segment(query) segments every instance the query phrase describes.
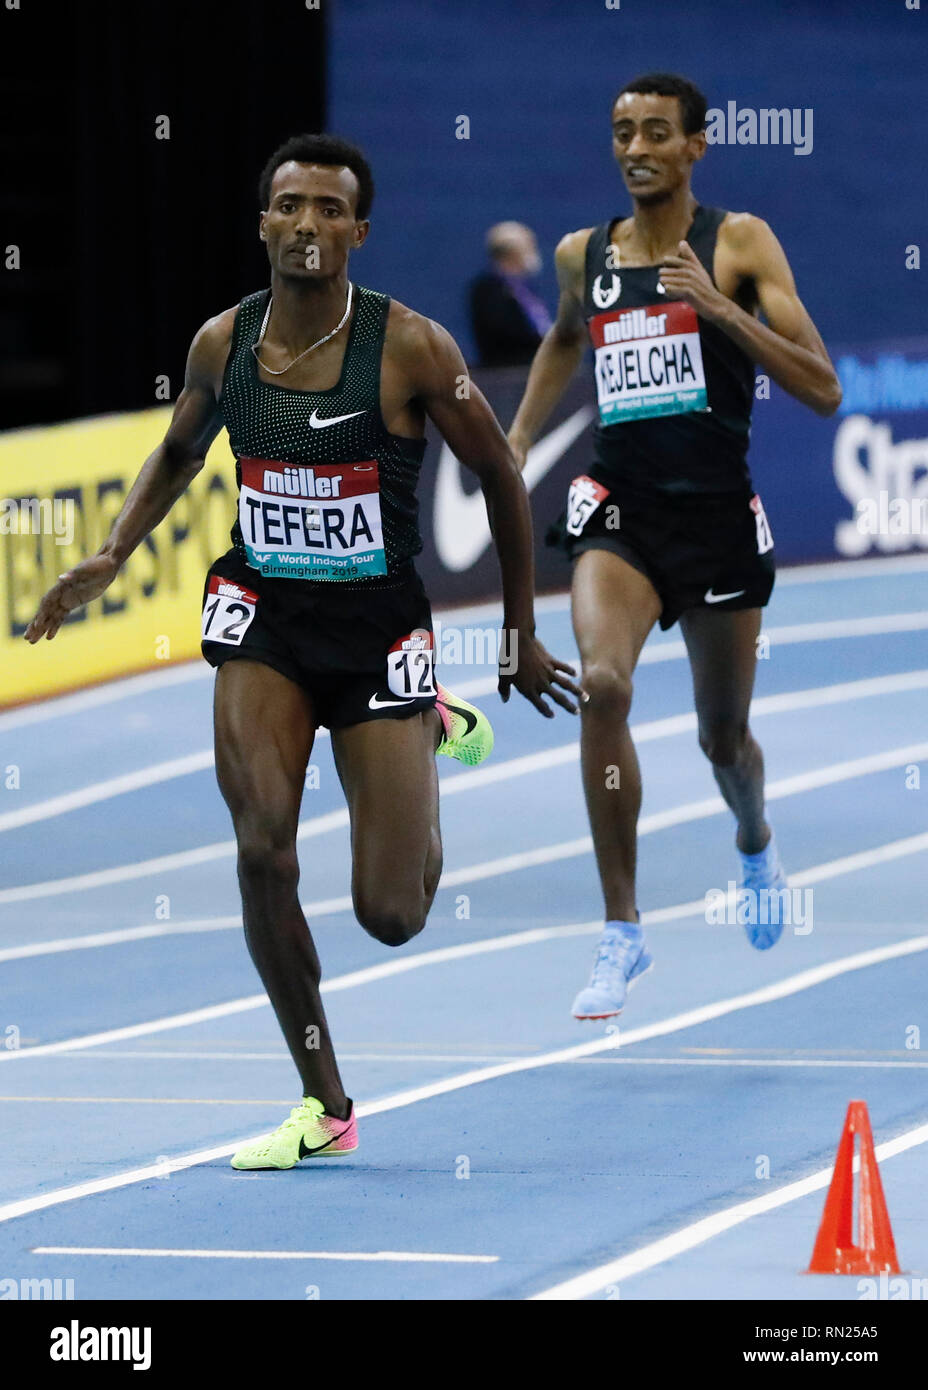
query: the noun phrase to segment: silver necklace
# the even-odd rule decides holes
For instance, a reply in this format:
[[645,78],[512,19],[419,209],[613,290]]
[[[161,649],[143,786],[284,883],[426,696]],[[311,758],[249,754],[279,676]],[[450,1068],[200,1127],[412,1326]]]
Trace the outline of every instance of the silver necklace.
[[333,338],[344,326],[350,315],[352,303],[353,285],[349,281],[348,288],[347,301],[345,311],[338,325],[330,332],[302,352],[282,369],[276,370],[269,368],[261,361],[259,350],[263,342],[270,316],[273,302],[271,297],[264,317],[257,342],[251,345],[251,349],[256,359],[265,371],[272,375],[282,375],[309,353]]

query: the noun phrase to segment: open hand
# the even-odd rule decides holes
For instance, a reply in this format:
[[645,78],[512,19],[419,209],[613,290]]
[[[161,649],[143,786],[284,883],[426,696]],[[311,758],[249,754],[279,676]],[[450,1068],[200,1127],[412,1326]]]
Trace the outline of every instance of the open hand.
[[577,714],[577,705],[555,687],[559,686],[580,699],[583,693],[578,685],[564,673],[574,674],[574,667],[550,655],[539,641],[531,635],[513,634],[515,641],[506,661],[501,663],[498,689],[502,700],[507,703],[512,685],[547,718],[553,718],[554,712],[542,697],[546,695],[568,712]]
[[69,613],[101,595],[115,579],[119,569],[118,563],[110,556],[98,553],[78,563],[72,570],[61,576],[56,584],[45,594],[34,617],[24,633],[25,639],[34,645],[44,635],[48,641],[53,638]]

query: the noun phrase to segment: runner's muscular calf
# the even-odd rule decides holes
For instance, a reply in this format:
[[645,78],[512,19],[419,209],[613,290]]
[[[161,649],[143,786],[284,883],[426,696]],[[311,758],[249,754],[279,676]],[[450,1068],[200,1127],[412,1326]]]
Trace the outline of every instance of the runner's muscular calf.
[[[296,837],[304,780],[318,724],[308,694],[269,666],[238,659],[217,672],[215,707],[217,776],[235,825],[246,937],[255,964],[266,982],[304,1086],[336,1116],[347,1109],[319,994],[320,964],[297,894],[299,872]],[[566,665],[551,657],[534,637],[532,532],[526,491],[504,436],[450,336],[435,323],[393,302],[390,309],[381,373],[381,410],[391,433],[420,438],[428,415],[483,488],[503,574],[504,624],[518,643],[518,662],[498,682],[504,701],[513,686],[547,717],[554,717],[545,695],[572,713],[576,708],[566,692],[579,694]],[[351,814],[354,904],[361,925],[387,945],[400,945],[422,929],[441,871],[437,778],[433,754],[441,732],[438,714],[431,710],[408,719],[372,721],[333,731],[333,749]],[[164,439],[146,460],[107,541],[48,591],[25,635],[30,642],[53,638],[70,611],[102,595],[133,551],[164,518],[201,468],[223,421],[219,402],[236,310],[229,310],[208,321],[193,340],[184,385]],[[306,1049],[307,1023],[320,1029],[318,1048]]]
[[[582,659],[583,711],[582,770],[609,918],[634,920],[635,832],[641,797],[640,769],[628,726],[635,667],[645,640],[661,613],[661,602],[647,577],[605,550],[582,554],[575,566],[572,608],[575,634]],[[768,224],[754,215],[729,213],[719,228],[711,279],[689,244],[680,240],[673,255],[655,255],[655,248],[638,243],[633,218],[615,228],[619,267],[661,262],[660,280],[668,296],[688,301],[700,316],[718,326],[782,387],[822,416],[833,414],[841,400],[841,389],[821,338],[798,295],[786,255]],[[760,619],[759,609],[723,613],[696,609],[682,615],[680,621],[692,668],[700,745],[710,761],[721,792],[739,820],[738,847],[747,853],[759,850],[768,835],[763,816],[763,758],[748,726]],[[534,358],[524,398],[508,437],[519,466],[581,360],[588,340],[583,305],[586,248],[592,228],[567,234],[558,245],[555,258],[560,292],[557,317]],[[623,796],[616,798],[605,785],[602,768],[617,764]]]

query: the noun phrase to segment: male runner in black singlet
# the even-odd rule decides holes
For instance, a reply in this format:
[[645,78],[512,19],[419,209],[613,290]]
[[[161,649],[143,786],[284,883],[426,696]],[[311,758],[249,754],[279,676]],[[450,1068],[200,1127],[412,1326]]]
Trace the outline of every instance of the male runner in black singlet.
[[603,1018],[622,1012],[628,984],[652,965],[639,925],[635,891],[636,828],[641,796],[639,767],[628,727],[634,670],[644,641],[656,621],[665,629],[680,620],[692,670],[700,743],[736,821],[744,889],[767,893],[748,935],[755,948],[767,949],[780,937],[785,879],[764,810],[764,758],[748,727],[761,614],[774,584],[773,539],[746,465],[755,363],[788,392],[823,416],[835,412],[842,395],[825,346],[800,300],[784,253],[768,224],[755,216],[699,206],[690,189],[692,167],[705,153],[706,100],[690,81],[660,72],[635,80],[620,91],[612,110],[613,148],[633,203],[633,216],[568,234],[555,254],[561,291],[557,321],[540,345],[509,439],[519,464],[580,362],[588,329],[594,352],[599,413],[595,463],[570,488],[567,511],[551,537],[573,559],[572,618],[582,661],[582,772],[605,905],[606,924],[589,986],[574,1001],[575,1018]]
[[415,491],[428,416],[483,487],[502,572],[504,624],[517,659],[501,668],[499,690],[505,701],[512,685],[549,718],[545,695],[574,713],[577,688],[534,637],[532,533],[527,495],[504,436],[447,331],[386,296],[348,283],[348,258],[366,240],[373,188],[369,166],[356,148],[329,135],[292,138],[271,157],[262,175],[260,231],[271,265],[271,286],[208,321],[192,341],[186,380],[164,440],[145,463],[106,542],[49,590],[25,636],[32,642],[54,636],[69,611],[99,596],[196,475],[222,425],[228,428],[240,493],[232,548],[211,566],[204,589],[203,654],[216,667],[215,732],[217,777],[234,822],[246,939],[303,1082],[304,1101],[272,1136],[240,1149],[231,1162],[238,1168],[290,1168],[305,1155],[347,1153],[358,1146],[353,1107],[342,1086],[319,992],[320,964],[298,899],[297,829],[306,770],[318,725],[328,726],[351,821],[353,903],[358,920],[379,942],[400,946],[422,929],[442,872],[435,751],[475,764],[491,750],[492,733],[484,715],[436,685],[429,604],[412,560],[420,548]]

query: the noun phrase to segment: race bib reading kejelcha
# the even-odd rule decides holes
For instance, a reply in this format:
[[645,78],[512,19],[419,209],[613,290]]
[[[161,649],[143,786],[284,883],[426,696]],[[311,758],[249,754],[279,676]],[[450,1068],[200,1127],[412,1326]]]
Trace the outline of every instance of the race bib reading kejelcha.
[[600,313],[590,318],[589,329],[595,357],[595,377],[601,424],[607,426],[633,419],[708,409],[702,352],[696,310],[681,300],[646,306]]

